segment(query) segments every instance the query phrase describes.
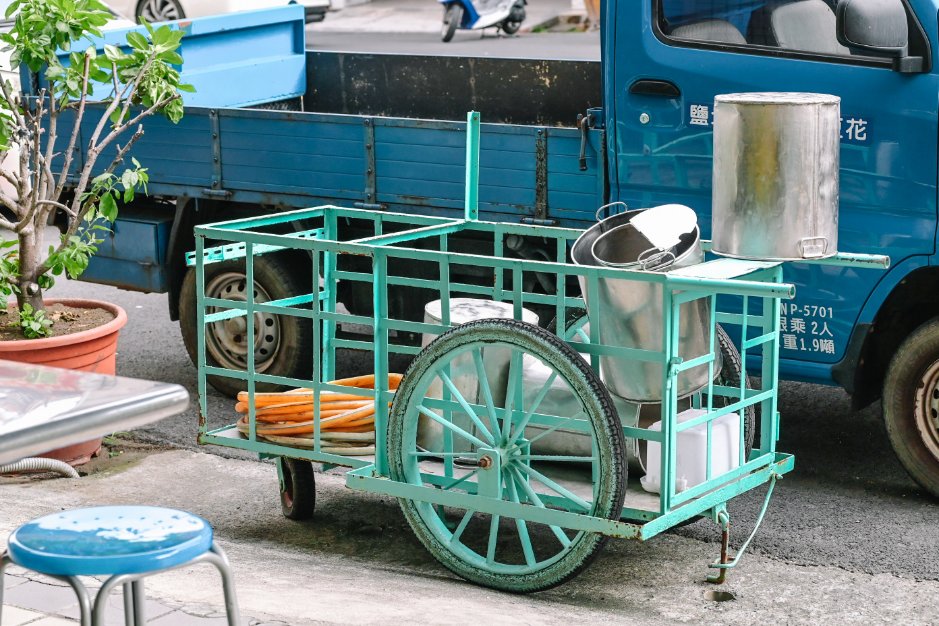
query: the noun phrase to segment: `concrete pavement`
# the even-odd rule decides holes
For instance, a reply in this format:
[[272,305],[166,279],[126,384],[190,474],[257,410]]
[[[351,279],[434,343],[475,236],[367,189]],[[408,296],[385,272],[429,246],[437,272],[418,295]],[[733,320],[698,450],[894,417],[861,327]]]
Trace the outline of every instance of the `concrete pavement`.
[[[783,622],[788,624],[897,622],[908,624],[939,624],[939,582],[853,572],[833,567],[805,567],[748,553],[722,588],[705,583],[706,564],[716,557],[716,545],[668,534],[645,544],[611,540],[598,559],[582,575],[554,590],[527,596],[505,594],[468,584],[452,576],[425,551],[408,527],[394,499],[350,491],[338,471],[317,475],[317,512],[313,521],[298,523],[283,519],[279,509],[276,473],[272,465],[177,450],[138,454],[130,450],[110,467],[80,479],[0,478],[0,536],[33,517],[64,508],[107,503],[152,504],[186,509],[208,518],[233,564],[242,611],[248,624],[376,624],[380,623],[479,624],[633,623],[658,624],[718,622],[728,624]],[[206,565],[169,572],[146,580],[153,625],[220,624],[223,604],[218,576]],[[69,603],[69,590],[47,584],[42,590],[19,569],[7,594],[3,626],[23,624],[47,626],[74,624],[74,602]],[[712,591],[729,591],[729,601],[715,601]],[[731,543],[738,545],[747,529],[739,528]],[[119,597],[114,598],[114,623],[119,623]],[[770,516],[784,514],[779,507],[770,509]]]
[[[374,0],[366,4],[348,5],[339,11],[331,11],[323,22],[313,24],[310,28],[314,34],[318,32],[346,32],[367,33],[372,32],[395,33],[412,33],[417,32],[439,34],[442,22],[442,8],[436,0]],[[523,26],[522,32],[548,27],[560,17],[571,15],[571,0],[530,0],[526,10],[527,16]],[[461,31],[463,35],[468,35],[467,31]]]

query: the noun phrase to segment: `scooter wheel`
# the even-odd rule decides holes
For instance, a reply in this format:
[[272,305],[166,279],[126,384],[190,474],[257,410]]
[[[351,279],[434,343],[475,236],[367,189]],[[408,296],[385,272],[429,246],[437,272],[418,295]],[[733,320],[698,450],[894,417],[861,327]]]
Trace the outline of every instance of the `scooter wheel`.
[[452,40],[457,29],[462,21],[463,15],[463,8],[459,3],[454,3],[449,5],[444,9],[444,13],[442,29],[442,42],[448,42]]

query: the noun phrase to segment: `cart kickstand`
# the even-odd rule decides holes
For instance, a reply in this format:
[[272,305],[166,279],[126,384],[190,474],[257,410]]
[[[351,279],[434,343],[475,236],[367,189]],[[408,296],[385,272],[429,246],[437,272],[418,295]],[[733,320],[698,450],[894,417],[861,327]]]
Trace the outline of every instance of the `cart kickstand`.
[[769,478],[769,485],[762,508],[752,532],[734,556],[730,561],[729,548],[730,520],[729,515],[723,506],[716,512],[717,522],[721,525],[722,533],[721,555],[719,560],[709,565],[710,568],[719,569],[718,573],[707,576],[707,582],[715,584],[725,583],[727,571],[736,566],[760,527],[766,513],[777,480],[782,479],[781,475],[774,473]]
[[721,543],[721,552],[719,560],[709,567],[725,566],[719,568],[717,574],[712,574],[707,576],[707,582],[715,584],[724,584],[728,567],[732,567],[729,563],[729,556],[728,551],[729,547],[730,525],[729,515],[726,509],[722,508],[717,513],[717,520],[721,527],[721,532],[722,536]]

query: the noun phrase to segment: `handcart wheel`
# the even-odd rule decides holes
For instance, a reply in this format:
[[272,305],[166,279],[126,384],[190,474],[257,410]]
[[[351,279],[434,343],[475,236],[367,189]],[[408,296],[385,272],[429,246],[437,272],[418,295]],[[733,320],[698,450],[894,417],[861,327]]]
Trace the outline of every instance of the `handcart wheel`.
[[[719,323],[716,327],[716,339],[722,355],[723,368],[715,381],[723,386],[739,388],[743,369],[743,364],[741,355],[727,332]],[[588,321],[586,309],[578,308],[567,309],[565,317],[563,338],[567,341],[589,343],[589,336],[585,327]],[[745,458],[749,458],[755,438],[758,405],[753,405],[745,408],[744,425]],[[717,396],[714,403],[721,407],[731,401],[726,398]],[[557,331],[557,320],[556,318],[546,327],[552,331]],[[748,376],[744,384],[747,389],[751,388]]]
[[280,481],[280,496],[283,515],[288,519],[297,520],[306,520],[313,517],[315,506],[315,478],[312,465],[309,461],[284,457],[278,457],[278,470]]
[[[478,495],[538,509],[560,509],[613,520],[620,518],[626,487],[625,443],[619,420],[607,390],[581,357],[555,335],[537,326],[513,320],[486,319],[464,324],[439,336],[414,359],[395,395],[388,426],[390,479],[414,485],[433,486],[458,496],[459,505],[443,506],[401,498],[403,514],[422,543],[446,567],[472,582],[507,591],[532,592],[554,587],[581,572],[608,538],[598,534],[571,530],[504,514],[479,513],[473,507]],[[539,438],[557,431],[576,430],[590,436],[591,456],[531,454],[531,446]],[[525,363],[533,364],[535,359],[551,374],[536,384],[524,384]],[[439,442],[420,440],[420,420],[438,426]]]

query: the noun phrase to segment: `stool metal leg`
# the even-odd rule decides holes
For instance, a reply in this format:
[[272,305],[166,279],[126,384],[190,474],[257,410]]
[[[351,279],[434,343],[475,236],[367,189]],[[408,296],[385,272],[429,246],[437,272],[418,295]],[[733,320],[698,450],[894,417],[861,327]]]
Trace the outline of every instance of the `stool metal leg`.
[[[76,595],[79,603],[80,613],[80,620],[81,626],[92,626],[91,615],[92,617],[92,607],[89,595],[85,587],[77,577],[52,575],[39,573],[54,579],[69,583]],[[13,562],[5,550],[0,556],[0,623],[2,623],[2,616],[5,570],[8,565]]]
[[81,626],[93,626],[91,618],[92,614],[92,604],[87,590],[78,578],[73,576],[50,576],[53,578],[69,583],[78,598],[79,602],[81,619]]
[[[134,626],[144,626],[145,622],[144,606],[145,596],[142,579],[148,576],[200,563],[207,562],[215,566],[221,575],[228,623],[229,626],[241,626],[241,619],[233,576],[227,556],[218,544],[214,542],[211,549],[188,562],[173,567],[141,574],[123,574],[110,577],[100,589],[94,603],[92,625],[103,626],[107,598],[116,586],[125,585],[125,623]],[[127,586],[131,587],[130,595],[132,599],[128,602]]]
[[125,626],[135,626],[133,606],[133,601],[134,595],[132,587],[130,583],[125,583],[123,586],[123,599],[125,622]]
[[3,594],[4,593],[5,571],[6,566],[11,562],[5,550],[0,555],[0,624],[2,624]]
[[217,542],[213,542],[210,552],[206,553],[194,560],[197,561],[206,561],[214,565],[221,575],[225,600],[228,626],[240,626],[241,622],[240,610],[238,604],[234,579],[227,556]]
[[219,558],[221,562],[221,566],[215,566],[219,569],[223,583],[223,593],[224,593],[229,626],[240,626],[241,620],[233,574],[231,570],[230,563],[227,556],[217,543],[213,542],[212,550]]
[[[133,621],[134,617],[133,611],[127,609],[133,609],[133,592],[131,588],[131,584],[136,575],[124,574],[112,576],[108,578],[99,590],[95,599],[94,604],[92,618],[92,624],[95,626],[103,626],[105,623],[105,612],[108,599],[114,588],[120,585],[124,585],[124,594],[125,624],[137,626]],[[130,600],[128,600],[128,594],[129,592]]]
[[144,584],[142,578],[130,583],[133,590],[133,597],[134,621],[135,625],[142,626],[146,624],[145,609],[146,598],[144,588]]

